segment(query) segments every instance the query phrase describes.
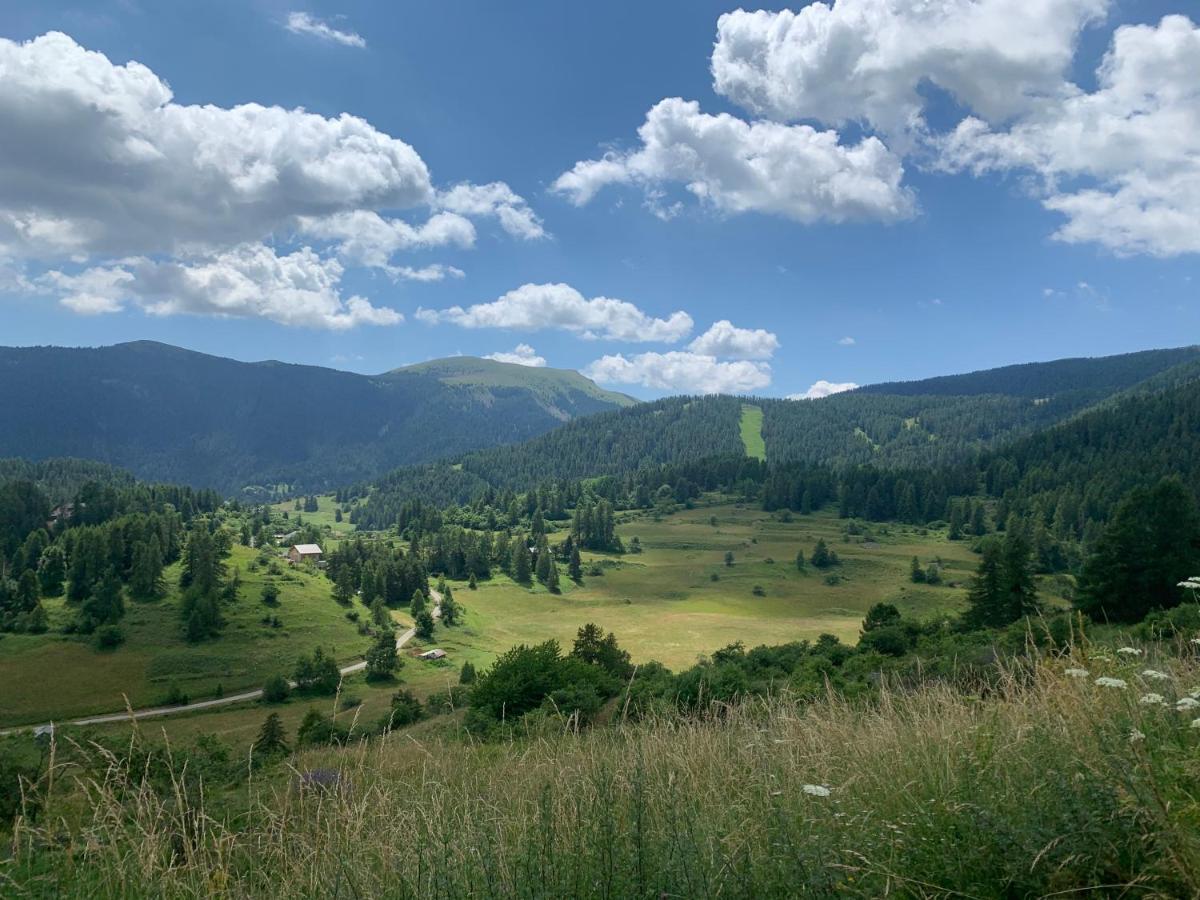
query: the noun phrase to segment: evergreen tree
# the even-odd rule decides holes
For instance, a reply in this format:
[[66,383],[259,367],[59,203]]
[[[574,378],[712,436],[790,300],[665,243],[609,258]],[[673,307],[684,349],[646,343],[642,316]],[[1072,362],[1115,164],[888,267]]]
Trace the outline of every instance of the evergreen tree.
[[38,574],[42,596],[49,597],[57,597],[62,595],[66,573],[65,559],[61,547],[56,544],[49,547],[43,554],[39,564]]
[[1031,543],[1025,527],[1009,528],[1004,541],[1001,563],[1001,575],[1003,584],[1005,616],[1008,622],[1016,621],[1024,616],[1036,614],[1038,607]]
[[158,537],[152,533],[148,539],[134,546],[132,569],[128,585],[130,594],[134,599],[144,601],[156,600],[162,597],[165,590],[165,583],[163,579],[163,556]]
[[547,576],[544,582],[549,592],[556,594],[561,593],[560,578],[557,565],[554,560],[550,558],[550,553],[545,554],[549,560]]
[[366,677],[368,681],[389,680],[394,677],[394,673],[400,663],[394,635],[391,630],[385,630],[378,635],[375,642],[366,655]]
[[468,588],[471,590],[477,590],[478,586],[476,576],[474,572],[472,572],[469,577],[468,582]]
[[822,538],[817,541],[810,559],[811,563],[815,568],[822,569],[830,567],[833,563],[829,549],[824,539]]
[[518,534],[513,540],[512,560],[512,574],[513,580],[521,584],[527,584],[531,581],[532,565],[529,550],[523,535]]
[[982,548],[982,556],[975,575],[972,579],[967,596],[967,609],[963,617],[964,624],[972,628],[978,628],[996,626],[1007,624],[1006,613],[1003,608],[1002,547],[1000,541],[992,539],[985,542]]
[[415,616],[415,633],[418,638],[423,641],[428,641],[433,638],[434,628],[434,619],[431,613],[427,609],[423,609],[419,614]]
[[580,583],[583,577],[581,557],[578,546],[572,543],[569,556],[568,571],[569,576],[575,583]]
[[410,614],[415,619],[426,610],[427,602],[424,592],[419,589],[413,593],[410,605]]
[[910,580],[914,583],[925,583],[926,579],[926,574],[920,563],[918,557],[914,555],[912,558],[910,568]]
[[376,597],[370,608],[373,623],[378,627],[391,629],[393,624],[388,608],[383,602],[382,597]]
[[732,551],[726,551],[724,555],[724,565],[727,567],[733,567],[735,559]]
[[469,685],[474,683],[477,676],[476,669],[470,661],[466,661],[462,665],[460,672],[460,676],[459,683],[463,685]]
[[1152,610],[1175,607],[1184,597],[1178,583],[1200,572],[1200,520],[1193,497],[1178,478],[1166,478],[1150,489],[1134,489],[1121,501],[1099,539],[1081,574],[1076,605],[1094,619],[1127,622],[1139,621]]
[[797,552],[795,563],[797,570],[802,572],[806,570],[807,566],[807,562],[804,551],[802,549]]
[[81,623],[84,630],[89,632],[101,625],[115,623],[124,615],[124,608],[121,585],[114,573],[106,574],[81,608]]
[[271,713],[263,723],[253,745],[254,754],[264,757],[270,757],[287,753],[288,747],[285,739],[286,735],[282,721],[278,713]]
[[461,609],[448,586],[443,594],[443,599],[439,605],[441,622],[447,626],[453,626],[458,624],[461,613]]
[[535,570],[538,581],[544,584],[548,584],[550,578],[553,562],[548,548],[544,549],[539,548],[536,560]]

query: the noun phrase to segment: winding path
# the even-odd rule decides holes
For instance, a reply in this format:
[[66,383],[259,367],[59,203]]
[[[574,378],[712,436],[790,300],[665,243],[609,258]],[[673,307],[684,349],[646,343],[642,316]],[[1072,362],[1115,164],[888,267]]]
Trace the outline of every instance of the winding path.
[[[217,698],[179,705],[154,707],[103,714],[64,721],[56,724],[62,725],[83,726],[106,724],[174,715],[207,710],[260,699],[263,693],[262,689],[255,689]],[[0,737],[45,728],[54,728],[56,723],[48,722],[0,729]],[[338,669],[341,675],[346,676],[365,670],[367,664],[365,659]],[[399,651],[415,636],[416,630],[414,626],[397,636],[396,647]],[[434,602],[433,617],[440,618],[441,595],[436,589],[430,589],[430,595]],[[293,689],[297,684],[289,679],[289,684]]]

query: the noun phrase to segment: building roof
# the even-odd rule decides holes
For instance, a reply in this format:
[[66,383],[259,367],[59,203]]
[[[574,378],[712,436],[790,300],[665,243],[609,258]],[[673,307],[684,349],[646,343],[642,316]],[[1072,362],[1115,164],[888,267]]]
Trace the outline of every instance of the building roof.
[[424,653],[420,654],[421,658],[432,659],[439,659],[445,657],[446,655],[445,651],[439,648],[431,650]]
[[313,544],[297,544],[292,547],[301,555],[323,554],[323,552],[319,545]]

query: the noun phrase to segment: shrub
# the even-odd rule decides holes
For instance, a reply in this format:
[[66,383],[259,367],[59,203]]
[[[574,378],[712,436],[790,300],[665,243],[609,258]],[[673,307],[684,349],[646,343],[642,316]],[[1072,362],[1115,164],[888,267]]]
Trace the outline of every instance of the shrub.
[[94,638],[96,647],[101,650],[110,650],[115,648],[122,644],[126,639],[126,635],[120,626],[113,624],[100,626],[96,631]]
[[189,695],[175,682],[171,682],[168,686],[167,690],[161,702],[162,706],[178,706],[187,705],[190,699]]
[[285,702],[289,698],[291,690],[287,680],[281,674],[276,674],[269,677],[264,684],[262,698],[265,703],[274,704]]

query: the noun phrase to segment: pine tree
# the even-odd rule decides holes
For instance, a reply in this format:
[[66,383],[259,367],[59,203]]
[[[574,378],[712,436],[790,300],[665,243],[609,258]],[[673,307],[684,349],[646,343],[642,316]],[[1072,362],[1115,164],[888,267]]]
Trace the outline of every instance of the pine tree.
[[372,620],[377,627],[384,628],[391,628],[393,623],[389,612],[381,597],[376,597],[370,608]]
[[165,583],[163,579],[163,559],[161,547],[156,534],[151,534],[148,539],[134,546],[132,569],[128,585],[131,596],[136,600],[147,601],[159,599],[165,590]]
[[268,757],[287,753],[286,733],[281,719],[278,713],[271,713],[263,723],[253,745],[254,754]]
[[424,592],[418,589],[413,593],[410,605],[410,613],[415,620],[426,609],[427,601]]
[[549,592],[556,594],[561,593],[560,578],[557,565],[553,559],[549,559],[550,553],[545,554],[549,560],[547,576],[544,582]]
[[551,571],[553,564],[550,553],[548,549],[539,549],[535,568],[538,581],[547,585],[551,576]]
[[460,672],[460,676],[459,683],[463,685],[469,685],[475,682],[477,676],[475,667],[470,661],[466,661],[462,665]]
[[512,556],[513,560],[512,566],[513,570],[512,574],[513,580],[521,584],[528,584],[531,579],[531,571],[532,563],[524,535],[518,534],[514,539]]
[[472,572],[469,577],[468,582],[468,588],[471,590],[477,590],[478,586],[476,576],[474,572]]
[[926,580],[926,574],[920,563],[918,557],[914,555],[912,558],[910,568],[910,580],[914,583],[924,583]]
[[427,641],[433,639],[434,627],[434,620],[432,615],[427,609],[423,609],[419,614],[415,616],[415,633],[418,638],[423,641]]
[[802,572],[806,570],[807,562],[804,551],[802,549],[797,552],[795,563],[797,570]]
[[1031,543],[1025,527],[1009,528],[1004,541],[1001,562],[1001,573],[1004,595],[1003,604],[1007,622],[1013,622],[1025,616],[1035,614],[1038,608],[1036,584],[1034,574]]
[[65,559],[61,547],[56,544],[51,546],[44,552],[40,561],[38,574],[42,596],[49,597],[57,597],[62,595],[66,571]]
[[997,540],[989,540],[983,544],[981,560],[968,590],[967,601],[968,607],[963,617],[964,624],[972,628],[978,628],[996,626],[1007,624],[1002,604],[1003,587],[1002,568],[1002,551],[1001,542]]
[[568,566],[568,572],[570,579],[577,583],[581,583],[583,577],[581,557],[578,546],[572,543]]
[[457,624],[460,617],[461,609],[448,586],[443,594],[443,599],[439,605],[441,622],[447,626],[453,626]]
[[814,567],[819,569],[828,568],[832,563],[830,552],[824,539],[822,538],[817,541],[810,559],[811,563]]
[[366,677],[368,681],[388,680],[394,677],[394,673],[399,664],[399,656],[397,651],[395,638],[391,630],[385,630],[378,635],[374,644],[366,655]]

